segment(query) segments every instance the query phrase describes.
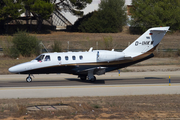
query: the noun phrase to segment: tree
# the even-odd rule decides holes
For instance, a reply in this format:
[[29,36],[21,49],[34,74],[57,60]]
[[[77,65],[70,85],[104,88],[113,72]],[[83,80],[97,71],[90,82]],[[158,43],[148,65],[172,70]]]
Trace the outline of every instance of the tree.
[[24,11],[23,5],[21,4],[21,0],[13,1],[15,0],[1,0],[0,3],[0,23],[1,29],[5,29],[4,27],[5,23],[9,23],[8,22],[17,18],[21,15]]
[[[102,22],[105,26],[102,27],[107,27],[109,29],[112,28],[111,30],[112,30],[112,32],[115,32],[122,31],[122,27],[126,24],[127,17],[126,14],[125,10],[126,12],[126,7],[124,5],[124,0],[101,0],[101,2],[99,6],[99,11],[98,9],[100,16],[100,20],[101,18]],[[112,29],[113,29],[114,29],[113,31]]]
[[133,6],[130,10],[130,11],[132,15],[132,20],[130,21],[130,25],[133,27],[138,27],[140,31],[144,32],[145,31],[149,28],[157,26],[170,26],[171,28],[171,30],[180,30],[180,9],[180,1],[178,0],[133,0],[132,5]]
[[44,19],[48,19],[54,10],[54,5],[48,0],[23,0],[23,2],[25,6],[26,12],[29,12],[29,16],[31,12],[32,13],[34,17],[35,17],[38,22],[37,26],[37,30],[39,31],[41,30],[41,26]]
[[41,26],[44,19],[48,19],[51,15],[54,10],[67,11],[71,12],[74,15],[78,16],[82,16],[83,14],[83,12],[79,10],[81,10],[85,8],[87,4],[89,4],[93,1],[91,0],[23,0],[24,5],[25,3],[25,8],[28,13],[29,11],[29,16],[31,12],[36,19],[37,19],[38,23],[38,24],[37,30],[39,31],[41,30]]
[[21,6],[21,2],[20,0],[15,2],[13,1],[15,0],[1,0],[0,3],[0,10],[1,8],[0,13],[0,20],[5,20],[9,18],[7,17],[11,17],[13,19],[17,19],[15,18],[19,17],[19,15],[23,13],[23,9],[24,11],[22,4]]
[[93,1],[91,0],[0,0],[0,25],[4,26],[3,25],[6,23],[3,21],[9,22],[12,20],[18,18],[26,9],[27,25],[31,14],[32,15],[36,18],[37,22],[38,20],[37,30],[40,31],[43,20],[45,20],[49,18],[54,10],[63,11],[68,11],[77,16],[82,16],[84,12],[80,11],[85,8],[87,4],[89,4]]
[[27,33],[23,31],[19,31],[15,34],[14,35],[12,42],[13,44],[11,48],[10,47],[11,51],[10,56],[15,57],[19,57],[17,56],[21,55],[25,57],[30,57],[32,55],[39,55],[40,51],[39,41],[36,36],[31,36]]
[[53,0],[55,5],[55,8],[56,10],[65,11],[65,12],[68,11],[74,15],[78,16],[82,16],[83,14],[83,12],[81,10],[85,8],[87,5],[88,4],[89,4],[93,1],[91,0]]
[[126,11],[124,4],[124,0],[101,0],[98,11],[96,11],[87,15],[83,18],[78,20],[77,22],[79,25],[78,27],[76,23],[74,24],[79,28],[77,28],[79,32],[91,32],[104,33],[113,32],[113,33],[117,32],[122,31],[122,27],[126,24],[126,20],[127,20],[125,9]]

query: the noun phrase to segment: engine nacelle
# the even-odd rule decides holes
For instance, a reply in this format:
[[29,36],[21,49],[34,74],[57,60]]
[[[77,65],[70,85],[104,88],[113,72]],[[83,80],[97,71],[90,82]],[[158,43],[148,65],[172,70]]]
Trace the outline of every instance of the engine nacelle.
[[97,61],[99,62],[103,62],[108,61],[106,62],[116,61],[124,59],[125,56],[124,53],[120,52],[110,51],[97,51]]

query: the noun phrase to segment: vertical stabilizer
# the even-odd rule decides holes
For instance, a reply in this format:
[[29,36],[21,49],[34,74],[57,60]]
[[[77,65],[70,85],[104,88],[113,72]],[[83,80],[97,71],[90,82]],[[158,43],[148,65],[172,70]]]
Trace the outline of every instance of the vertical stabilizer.
[[129,46],[123,51],[127,57],[128,56],[135,57],[146,53],[148,52],[152,52],[157,46],[160,42],[166,33],[169,29],[171,27],[157,27],[155,28],[151,28],[149,29],[142,35]]

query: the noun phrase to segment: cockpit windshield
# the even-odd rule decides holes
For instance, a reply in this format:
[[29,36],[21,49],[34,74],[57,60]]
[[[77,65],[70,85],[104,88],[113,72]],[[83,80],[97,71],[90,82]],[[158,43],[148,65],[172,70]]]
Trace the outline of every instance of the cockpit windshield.
[[34,59],[38,61],[38,62],[42,61],[45,55],[40,55],[36,58]]

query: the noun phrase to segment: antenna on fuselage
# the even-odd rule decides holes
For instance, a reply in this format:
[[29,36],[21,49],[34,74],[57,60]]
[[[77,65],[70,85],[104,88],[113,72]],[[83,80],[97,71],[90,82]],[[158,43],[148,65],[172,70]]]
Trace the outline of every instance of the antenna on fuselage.
[[91,47],[88,52],[92,52],[93,48],[94,47]]
[[[40,46],[41,44],[44,48],[47,53],[48,51],[42,42],[42,40],[39,44]],[[41,52],[42,52],[42,51],[41,50]]]

